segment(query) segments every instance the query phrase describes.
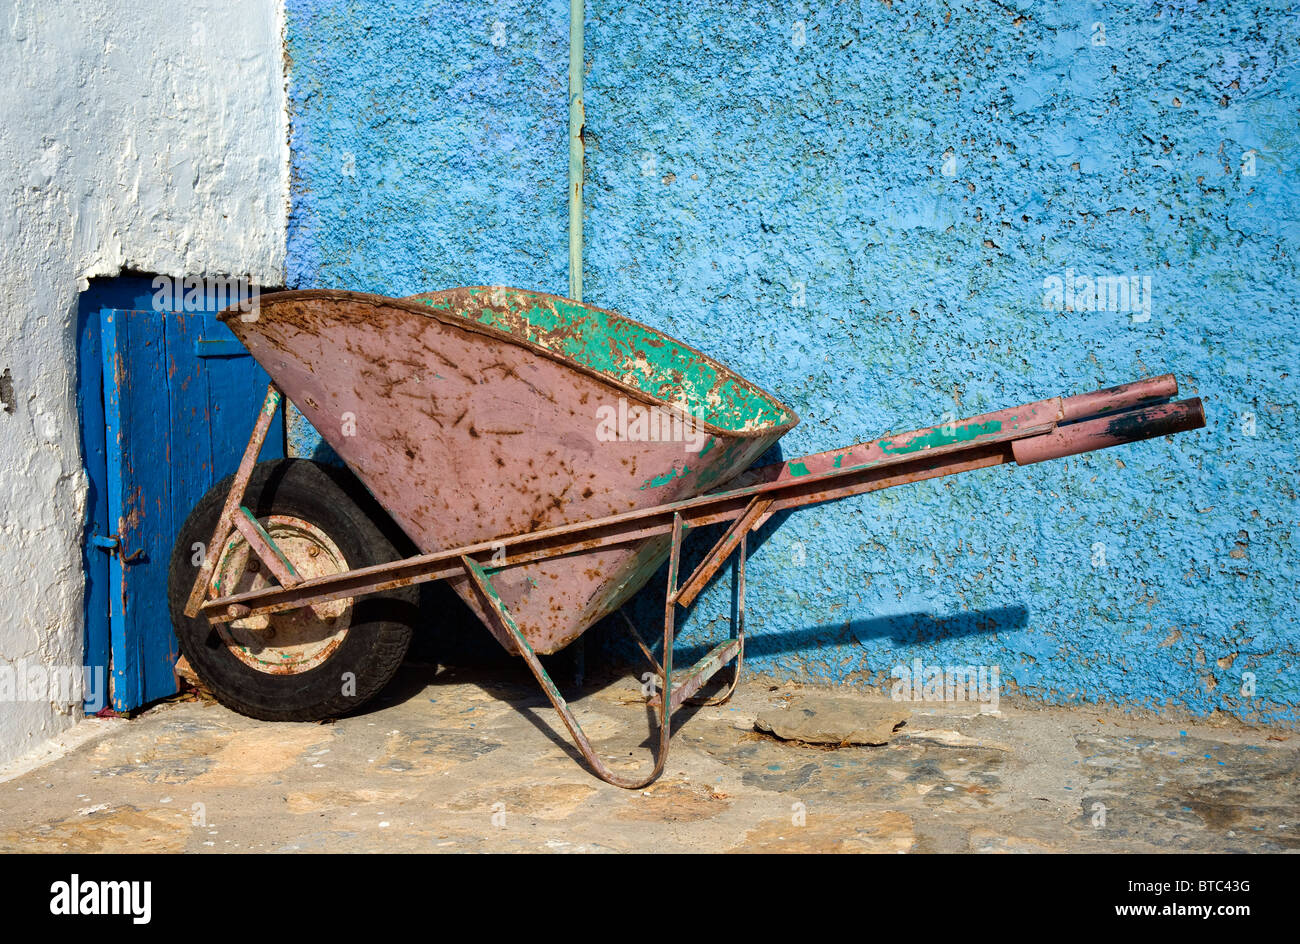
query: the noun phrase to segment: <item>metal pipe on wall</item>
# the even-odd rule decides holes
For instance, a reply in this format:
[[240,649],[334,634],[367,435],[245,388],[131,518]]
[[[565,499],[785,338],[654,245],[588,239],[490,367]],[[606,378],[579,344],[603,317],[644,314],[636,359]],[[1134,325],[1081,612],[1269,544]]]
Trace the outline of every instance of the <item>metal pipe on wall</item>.
[[583,33],[585,0],[570,0],[569,91],[569,161],[568,184],[569,228],[569,297],[577,301],[582,301],[583,221],[583,205],[584,147],[582,132],[585,119],[583,100],[583,84],[584,40]]
[[[582,136],[585,114],[583,100],[584,30],[585,0],[570,0],[569,93],[569,161],[568,184],[569,222],[569,298],[582,302],[583,250],[583,206],[584,144]],[[579,639],[574,646],[573,680],[575,687],[582,688],[585,674],[585,640]]]

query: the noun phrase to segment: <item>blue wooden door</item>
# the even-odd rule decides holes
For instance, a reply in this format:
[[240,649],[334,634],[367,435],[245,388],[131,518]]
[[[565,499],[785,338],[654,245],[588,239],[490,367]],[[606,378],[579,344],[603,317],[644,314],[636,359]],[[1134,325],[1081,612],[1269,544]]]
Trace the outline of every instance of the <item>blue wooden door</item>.
[[[87,664],[108,664],[112,707],[123,712],[176,692],[173,670],[178,654],[167,602],[168,568],[175,538],[189,511],[217,481],[236,470],[264,397],[268,378],[229,331],[209,312],[163,312],[142,309],[101,307],[98,316],[98,352],[101,358],[103,435],[102,510],[92,501],[90,514],[103,516],[88,529]],[[259,457],[264,460],[283,457],[284,433],[281,413]],[[93,493],[96,489],[92,452],[93,426],[83,403],[83,426]],[[93,608],[105,605],[106,634],[92,625],[101,617]],[[107,652],[93,653],[92,648],[107,646]]]

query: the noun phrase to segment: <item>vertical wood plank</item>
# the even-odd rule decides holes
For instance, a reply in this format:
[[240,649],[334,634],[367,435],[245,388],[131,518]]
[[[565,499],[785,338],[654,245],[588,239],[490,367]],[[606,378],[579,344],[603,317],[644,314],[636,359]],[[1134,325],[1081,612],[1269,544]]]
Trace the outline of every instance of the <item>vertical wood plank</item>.
[[[77,389],[80,443],[87,476],[86,518],[83,539],[83,564],[86,581],[83,602],[84,624],[84,665],[95,669],[109,666],[111,647],[110,624],[109,555],[90,541],[94,535],[109,535],[107,465],[104,402],[103,349],[100,326],[102,311],[93,305],[78,312],[78,354]],[[106,705],[86,703],[85,707],[89,713],[102,709]]]

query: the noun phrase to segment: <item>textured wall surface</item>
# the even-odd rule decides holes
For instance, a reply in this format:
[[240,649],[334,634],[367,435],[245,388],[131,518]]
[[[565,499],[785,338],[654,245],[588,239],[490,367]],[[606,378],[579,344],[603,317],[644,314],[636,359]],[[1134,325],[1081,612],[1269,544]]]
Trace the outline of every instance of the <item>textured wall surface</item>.
[[[86,489],[78,443],[75,329],[77,295],[89,277],[132,269],[174,275],[245,275],[265,285],[283,280],[287,181],[287,146],[279,5],[268,0],[192,3],[179,18],[173,4],[156,0],[120,1],[0,4],[0,194],[0,509],[0,666],[80,666],[82,661],[82,526]],[[76,716],[46,701],[0,702],[0,763],[67,726]]]
[[462,284],[515,284],[562,293],[566,287],[567,50],[568,22],[566,3],[360,2],[353,0],[289,0],[286,6],[293,187],[289,228],[288,285],[299,288],[332,286],[398,296]]
[[[782,443],[787,457],[1022,402],[1172,371],[1210,413],[1207,430],[1033,467],[993,469],[800,511],[763,533],[749,569],[749,663],[760,670],[826,681],[888,685],[895,665],[996,665],[1008,689],[1053,702],[1093,701],[1294,723],[1299,703],[1294,418],[1296,403],[1300,23],[1289,8],[1261,3],[903,3],[650,5],[592,0],[587,15],[586,297],[694,343],[782,397],[805,419]],[[294,176],[288,271],[296,287],[335,285],[398,294],[470,282],[565,291],[565,10],[558,4],[291,4],[288,13]],[[686,645],[725,632],[731,587],[720,579],[682,624]],[[1069,304],[1088,278],[1137,276],[1129,304]],[[650,633],[660,612],[654,583],[635,608]]]

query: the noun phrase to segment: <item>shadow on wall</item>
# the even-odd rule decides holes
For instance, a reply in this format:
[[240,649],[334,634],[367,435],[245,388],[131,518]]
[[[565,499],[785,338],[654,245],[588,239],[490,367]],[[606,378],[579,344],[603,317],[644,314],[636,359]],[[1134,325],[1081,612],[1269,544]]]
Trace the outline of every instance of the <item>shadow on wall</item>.
[[871,640],[889,640],[893,646],[924,646],[955,638],[1024,629],[1028,623],[1028,609],[1022,605],[1016,605],[965,612],[947,616],[937,616],[931,613],[918,612],[824,624],[790,632],[751,634],[746,639],[746,654],[756,657],[799,651],[825,644],[856,641],[864,644]]
[[[939,616],[925,611],[823,624],[779,632],[747,630],[745,650],[747,665],[758,671],[769,671],[772,666],[754,665],[754,660],[779,657],[784,654],[814,652],[827,646],[855,643],[867,650],[864,661],[875,662],[873,641],[888,641],[879,653],[885,660],[878,663],[854,666],[885,673],[899,661],[897,653],[890,657],[891,647],[928,646],[959,638],[1023,630],[1028,625],[1029,611],[1023,604]],[[622,620],[616,614],[592,630],[605,652],[636,666],[641,660],[632,643],[611,620]],[[715,628],[716,638],[709,640],[680,640],[674,651],[675,664],[684,670],[691,662],[700,658],[730,630],[728,626]],[[662,646],[662,626],[644,621],[644,610],[639,608],[643,621],[632,620],[657,655]],[[662,614],[662,582],[652,581],[644,592],[656,596],[657,613]],[[937,654],[927,659],[951,662],[964,661],[951,656],[940,658]],[[730,625],[735,625],[734,592]],[[832,681],[828,678],[811,677],[812,681]]]

